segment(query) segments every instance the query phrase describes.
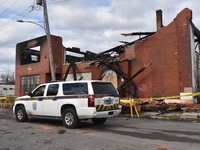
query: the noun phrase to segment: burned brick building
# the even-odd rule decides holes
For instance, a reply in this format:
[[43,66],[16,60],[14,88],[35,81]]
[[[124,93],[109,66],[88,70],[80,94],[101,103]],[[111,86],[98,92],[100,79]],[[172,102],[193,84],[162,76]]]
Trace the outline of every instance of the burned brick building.
[[[162,19],[162,10],[157,11],[157,32],[139,32],[125,34],[121,34],[125,36],[141,35],[142,37],[135,41],[131,42],[124,42],[123,44],[97,54],[91,51],[84,52],[77,48],[67,48],[62,45],[62,38],[60,37],[51,35],[54,63],[55,63],[56,77],[57,80],[76,80],[99,79],[112,81],[120,93],[120,97],[136,97],[141,98],[158,97],[178,95],[186,93],[192,93],[200,91],[200,83],[199,78],[200,74],[199,59],[199,51],[200,33],[199,31],[192,22],[192,11],[185,7],[168,26],[163,26]],[[15,93],[17,96],[26,94],[37,85],[43,83],[51,81],[51,73],[50,68],[48,46],[46,36],[45,36],[19,43],[16,46],[16,89]]]

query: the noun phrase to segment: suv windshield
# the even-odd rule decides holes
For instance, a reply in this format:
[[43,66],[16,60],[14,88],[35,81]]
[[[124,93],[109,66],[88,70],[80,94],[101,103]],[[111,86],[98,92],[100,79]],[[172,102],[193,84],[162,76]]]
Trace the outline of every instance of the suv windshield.
[[106,94],[114,96],[118,95],[117,91],[114,86],[110,83],[102,82],[92,82],[92,85],[94,90],[94,94],[104,94],[108,95]]

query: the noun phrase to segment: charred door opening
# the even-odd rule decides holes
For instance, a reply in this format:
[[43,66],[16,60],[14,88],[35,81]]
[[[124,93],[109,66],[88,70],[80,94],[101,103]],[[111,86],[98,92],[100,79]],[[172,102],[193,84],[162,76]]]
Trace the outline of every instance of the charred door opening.
[[34,48],[29,49],[31,48],[29,48],[20,50],[20,65],[25,65],[35,63],[39,63],[40,61],[40,47],[36,47]]

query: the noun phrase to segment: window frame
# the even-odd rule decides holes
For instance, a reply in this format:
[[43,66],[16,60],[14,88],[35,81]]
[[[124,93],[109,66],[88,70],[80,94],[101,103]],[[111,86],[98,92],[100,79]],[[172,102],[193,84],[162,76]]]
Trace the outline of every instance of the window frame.
[[[49,86],[48,84],[46,96],[57,96],[59,92],[59,86],[61,85],[57,84],[50,84]],[[57,90],[56,94],[48,94],[49,90],[51,86],[58,86],[56,87],[57,89]],[[53,92],[54,92],[54,91],[53,90]]]
[[38,86],[40,83],[40,75],[38,74],[34,74],[36,75],[30,75],[20,76],[20,92],[29,92],[33,90],[34,90],[34,88]]
[[[72,95],[88,95],[89,92],[88,87],[88,83],[67,83],[63,83],[62,86],[63,95],[67,95],[65,96]],[[80,90],[77,90],[73,87],[73,90],[71,90],[73,92],[69,93],[70,91],[70,90],[68,90],[69,92],[68,93],[70,94],[66,94],[65,89],[64,89],[66,85],[79,85],[80,86],[82,84],[83,85],[84,84],[84,87],[81,89],[84,89],[80,92]],[[79,91],[80,93],[78,93],[76,92]],[[78,86],[75,87],[78,88]],[[84,93],[81,93],[82,91]],[[83,91],[86,90],[85,92]]]

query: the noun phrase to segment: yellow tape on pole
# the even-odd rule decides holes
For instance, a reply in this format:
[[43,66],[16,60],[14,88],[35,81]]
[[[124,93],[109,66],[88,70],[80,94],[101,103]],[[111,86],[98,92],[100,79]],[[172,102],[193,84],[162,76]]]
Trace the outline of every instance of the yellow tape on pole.
[[[163,99],[167,99],[178,98],[182,97],[195,96],[200,96],[200,92],[196,93],[190,94],[175,96],[164,97],[154,98],[143,98],[133,99],[136,101],[155,101]],[[120,102],[125,103],[130,103],[130,99],[121,99]]]

